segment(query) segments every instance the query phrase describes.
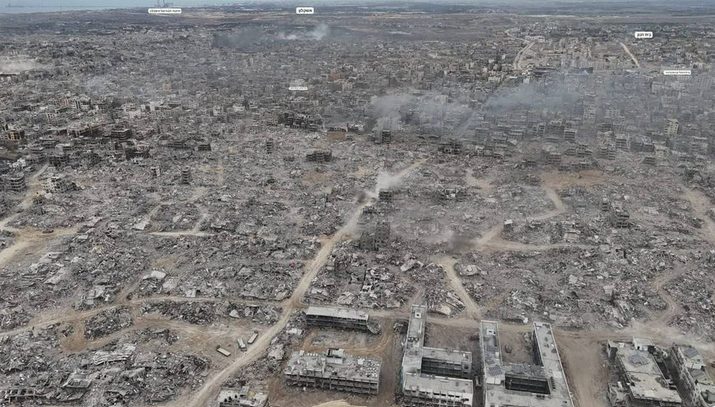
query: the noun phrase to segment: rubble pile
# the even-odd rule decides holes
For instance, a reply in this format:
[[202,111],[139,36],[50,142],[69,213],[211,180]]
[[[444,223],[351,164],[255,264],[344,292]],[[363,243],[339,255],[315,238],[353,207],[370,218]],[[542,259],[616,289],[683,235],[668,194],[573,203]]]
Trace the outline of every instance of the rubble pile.
[[217,303],[203,302],[180,302],[168,301],[164,301],[147,303],[142,306],[141,311],[144,314],[158,312],[172,320],[181,320],[195,324],[204,325],[212,323],[216,321],[220,318],[227,318],[246,319],[262,325],[270,325],[276,323],[280,316],[281,308],[270,305],[260,305],[238,304],[227,302]]
[[211,366],[207,359],[178,352],[140,352],[136,344],[141,343],[169,346],[176,341],[176,336],[167,330],[143,330],[135,331],[119,341],[111,342],[99,349],[66,355],[60,354],[59,339],[68,335],[72,335],[72,331],[54,326],[3,337],[0,343],[0,388],[26,389],[26,393],[36,395],[26,401],[39,403],[66,403],[109,407],[118,403],[132,404],[161,402],[173,399],[184,389],[195,389],[203,383],[205,373]]
[[[479,235],[497,224],[500,218],[504,219],[529,217],[553,209],[554,205],[539,186],[512,184],[502,184],[486,192],[479,185],[469,185],[463,171],[450,170],[452,163],[435,166],[432,170],[423,169],[407,179],[401,189],[406,192],[392,204],[394,210],[384,217],[394,227],[394,234],[413,244],[434,245],[451,250],[461,250],[470,238]],[[489,167],[489,173],[498,173],[499,169],[507,171],[506,166],[496,165]]]
[[[11,245],[14,240],[14,234],[8,231],[4,230],[0,230],[0,251]],[[0,217],[2,216],[1,214]]]
[[452,316],[464,310],[465,304],[453,290],[446,288],[445,272],[442,266],[434,263],[424,264],[411,256],[407,255],[400,269],[408,275],[412,281],[422,289],[424,293],[424,299],[429,311],[441,314],[445,316]]
[[154,231],[167,232],[181,230],[191,230],[201,217],[199,209],[196,205],[184,202],[179,204],[167,205],[163,204],[161,207],[151,219],[150,225],[148,229]]
[[131,308],[124,306],[110,308],[97,314],[90,318],[85,323],[84,337],[91,340],[103,337],[126,328],[132,325],[133,321]]
[[344,242],[336,246],[329,260],[319,273],[306,294],[306,300],[312,304],[334,304],[364,308],[399,308],[409,299],[414,292],[414,288],[402,278],[401,273],[396,263],[389,260],[385,255],[364,253],[349,242]]
[[649,319],[652,314],[666,309],[667,305],[653,281],[674,272],[675,267],[684,267],[693,260],[668,250],[656,250],[621,248],[603,245],[591,250],[569,249],[553,249],[549,251],[505,252],[486,256],[475,253],[464,257],[455,268],[459,273],[465,287],[478,304],[492,304],[487,312],[489,317],[515,321],[546,320],[566,328],[577,328],[595,324],[602,324],[622,327],[628,325],[632,319]]

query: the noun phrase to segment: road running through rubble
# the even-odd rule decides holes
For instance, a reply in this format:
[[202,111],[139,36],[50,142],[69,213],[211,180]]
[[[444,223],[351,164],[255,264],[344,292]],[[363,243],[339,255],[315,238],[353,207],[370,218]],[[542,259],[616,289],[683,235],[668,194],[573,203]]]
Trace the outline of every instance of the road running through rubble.
[[532,47],[536,43],[533,41],[529,41],[525,39],[519,38],[510,33],[510,29],[507,29],[505,32],[506,35],[511,38],[516,39],[526,44],[517,54],[514,59],[512,65],[515,70],[521,70],[521,59],[524,53],[525,52]]
[[[293,312],[297,309],[304,307],[303,298],[312,281],[326,262],[336,244],[352,234],[356,228],[358,220],[364,208],[371,205],[370,201],[358,205],[341,229],[324,241],[321,248],[296,287],[287,305],[283,308],[283,312],[279,321],[266,330],[250,348],[224,369],[210,377],[206,383],[189,401],[178,399],[166,405],[173,406],[185,406],[206,407],[216,397],[221,386],[228,380],[241,368],[257,360],[268,348],[272,339],[281,332],[288,323]],[[426,159],[422,159],[409,166],[396,175],[396,180],[400,181],[426,162]],[[374,196],[380,191],[375,190]]]
[[[179,303],[207,303],[224,302],[228,301],[248,305],[273,305],[277,307],[282,307],[286,305],[287,301],[282,302],[266,300],[248,300],[237,297],[222,297],[218,298],[198,297],[192,298],[181,296],[174,296],[166,295],[140,298],[130,300],[126,299],[126,293],[119,295],[116,302],[103,306],[84,311],[77,311],[73,309],[66,309],[50,310],[42,313],[31,320],[28,324],[21,327],[6,331],[0,332],[0,338],[12,336],[38,328],[43,328],[57,324],[70,324],[83,321],[103,312],[124,306],[129,306],[132,310],[136,310],[147,304],[164,301],[173,301]],[[135,283],[132,287],[136,287]]]
[[[659,315],[655,316],[651,322],[657,326],[662,326],[667,327],[669,322],[678,312],[682,310],[682,306],[664,289],[664,286],[684,275],[688,271],[681,265],[677,265],[676,270],[672,273],[665,273],[653,281],[653,287],[667,305],[666,309]],[[706,195],[699,191],[691,189],[681,184],[683,191],[683,198],[690,203],[697,217],[703,219],[704,225],[702,236],[709,243],[715,245],[715,221],[708,216],[707,212],[711,205],[711,201]],[[715,294],[712,298],[715,299]]]
[[[560,243],[541,245],[528,244],[503,240],[501,237],[503,230],[503,221],[501,221],[478,238],[472,239],[471,245],[467,250],[474,250],[483,251],[487,250],[498,251],[544,251],[559,248],[573,247],[578,248],[591,248],[592,246],[588,245],[569,243]],[[553,187],[542,184],[542,188],[545,192],[547,197],[551,200],[554,205],[554,209],[545,212],[541,214],[530,217],[531,220],[544,221],[562,214],[565,212],[565,207],[562,201]]]
[[463,315],[470,318],[478,319],[482,319],[482,311],[476,304],[464,287],[460,278],[454,268],[454,266],[457,260],[450,256],[446,256],[441,258],[437,259],[437,263],[441,265],[445,271],[449,283],[452,288],[457,294],[465,306]]
[[622,42],[619,42],[619,43],[624,50],[632,60],[636,67],[636,68],[640,68],[641,67],[639,62],[635,56],[634,56],[630,50],[627,45]]
[[29,187],[23,199],[17,206],[14,213],[9,215],[0,221],[0,230],[12,233],[14,234],[14,239],[12,243],[0,252],[0,268],[4,267],[18,255],[34,247],[37,247],[46,242],[52,239],[64,236],[75,234],[79,228],[78,226],[70,228],[56,229],[51,232],[45,232],[37,229],[28,227],[24,228],[15,228],[6,226],[12,222],[28,209],[30,208],[34,197],[41,190],[41,183],[37,179],[48,168],[48,164],[46,164],[30,177]]

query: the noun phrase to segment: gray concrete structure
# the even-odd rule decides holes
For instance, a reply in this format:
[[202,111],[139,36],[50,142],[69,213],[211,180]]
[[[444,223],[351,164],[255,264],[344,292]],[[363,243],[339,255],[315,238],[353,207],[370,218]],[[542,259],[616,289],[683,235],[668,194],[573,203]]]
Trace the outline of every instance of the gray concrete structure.
[[369,332],[375,334],[379,333],[380,329],[379,325],[369,319],[369,315],[366,312],[362,311],[332,307],[328,307],[310,306],[306,311],[306,320],[309,326],[345,329],[360,330]]
[[330,349],[325,355],[310,353],[306,353],[302,351],[294,352],[287,364],[284,373],[287,384],[297,386],[314,387],[360,394],[374,395],[378,393],[381,364],[379,360],[367,358],[357,358],[346,355],[342,349]]
[[573,403],[550,324],[544,323],[533,323],[533,336],[534,364],[520,364],[503,363],[501,356],[501,345],[499,339],[497,322],[489,321],[481,321],[480,346],[482,353],[483,372],[484,376],[483,385],[484,407],[499,407],[503,406],[518,407],[572,407]]
[[704,359],[697,349],[689,345],[673,344],[671,351],[671,359],[675,368],[678,378],[682,388],[685,392],[684,397],[692,406],[699,407],[711,407],[715,406],[715,384],[707,371]]
[[220,390],[218,398],[218,407],[267,407],[268,396],[263,393],[257,393],[252,396],[250,394],[250,390],[249,386],[244,386],[239,389],[226,388]]
[[633,343],[615,342],[608,342],[607,347],[609,358],[615,365],[618,375],[618,381],[609,385],[608,397],[613,407],[642,407],[650,406],[673,407],[681,405],[682,401],[674,385],[666,378],[653,355],[656,347],[648,340],[634,338]]
[[16,173],[9,175],[6,179],[7,189],[16,192],[20,192],[24,191],[26,187],[25,178],[23,173]]
[[474,389],[472,379],[462,378],[471,376],[472,356],[470,352],[456,351],[434,348],[424,347],[427,306],[415,305],[412,309],[404,346],[404,353],[402,362],[401,379],[404,406],[472,406]]

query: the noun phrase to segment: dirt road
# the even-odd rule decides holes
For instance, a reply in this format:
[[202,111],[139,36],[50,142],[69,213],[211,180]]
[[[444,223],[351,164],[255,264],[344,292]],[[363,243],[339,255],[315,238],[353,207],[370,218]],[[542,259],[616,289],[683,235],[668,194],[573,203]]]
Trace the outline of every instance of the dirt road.
[[450,285],[465,305],[464,316],[473,318],[480,319],[482,314],[481,311],[472,298],[468,293],[463,286],[460,278],[454,268],[454,265],[457,260],[449,256],[445,256],[437,259],[437,263],[443,267]]
[[[204,386],[187,402],[183,400],[177,400],[167,405],[176,406],[185,406],[206,407],[216,396],[221,386],[241,368],[258,359],[269,346],[271,341],[287,324],[294,310],[303,307],[302,300],[312,281],[326,262],[336,244],[346,237],[353,233],[356,228],[358,220],[365,206],[371,205],[368,201],[357,206],[344,225],[334,234],[323,242],[323,245],[307,269],[290,298],[289,305],[285,307],[279,321],[264,332],[254,344],[244,353],[228,366],[216,374],[210,377]],[[398,173],[396,177],[396,182],[401,180],[423,164],[427,160],[420,160]],[[375,196],[379,192],[376,187]]]
[[709,198],[702,192],[688,188],[684,186],[680,186],[684,191],[683,196],[692,206],[697,216],[704,220],[703,237],[709,242],[715,245],[715,222],[707,213],[710,208],[715,207]]
[[[587,248],[591,246],[587,246],[567,243],[544,245],[534,245],[508,241],[501,239],[501,234],[503,230],[503,222],[499,222],[498,224],[491,228],[479,238],[472,239],[469,249],[474,250],[518,251],[542,251],[564,247],[580,247]],[[545,192],[547,197],[553,202],[554,209],[548,211],[531,217],[529,219],[541,221],[546,220],[564,213],[565,211],[565,206],[552,185],[543,182],[542,188]]]

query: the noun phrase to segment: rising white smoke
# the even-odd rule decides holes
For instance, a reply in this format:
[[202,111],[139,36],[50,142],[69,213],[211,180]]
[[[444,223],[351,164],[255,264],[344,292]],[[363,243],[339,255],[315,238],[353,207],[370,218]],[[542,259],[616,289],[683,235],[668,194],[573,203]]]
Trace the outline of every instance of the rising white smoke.
[[302,32],[286,34],[287,33],[282,32],[277,35],[277,39],[282,40],[322,40],[329,35],[329,27],[325,24],[321,24],[311,31],[307,32]]

